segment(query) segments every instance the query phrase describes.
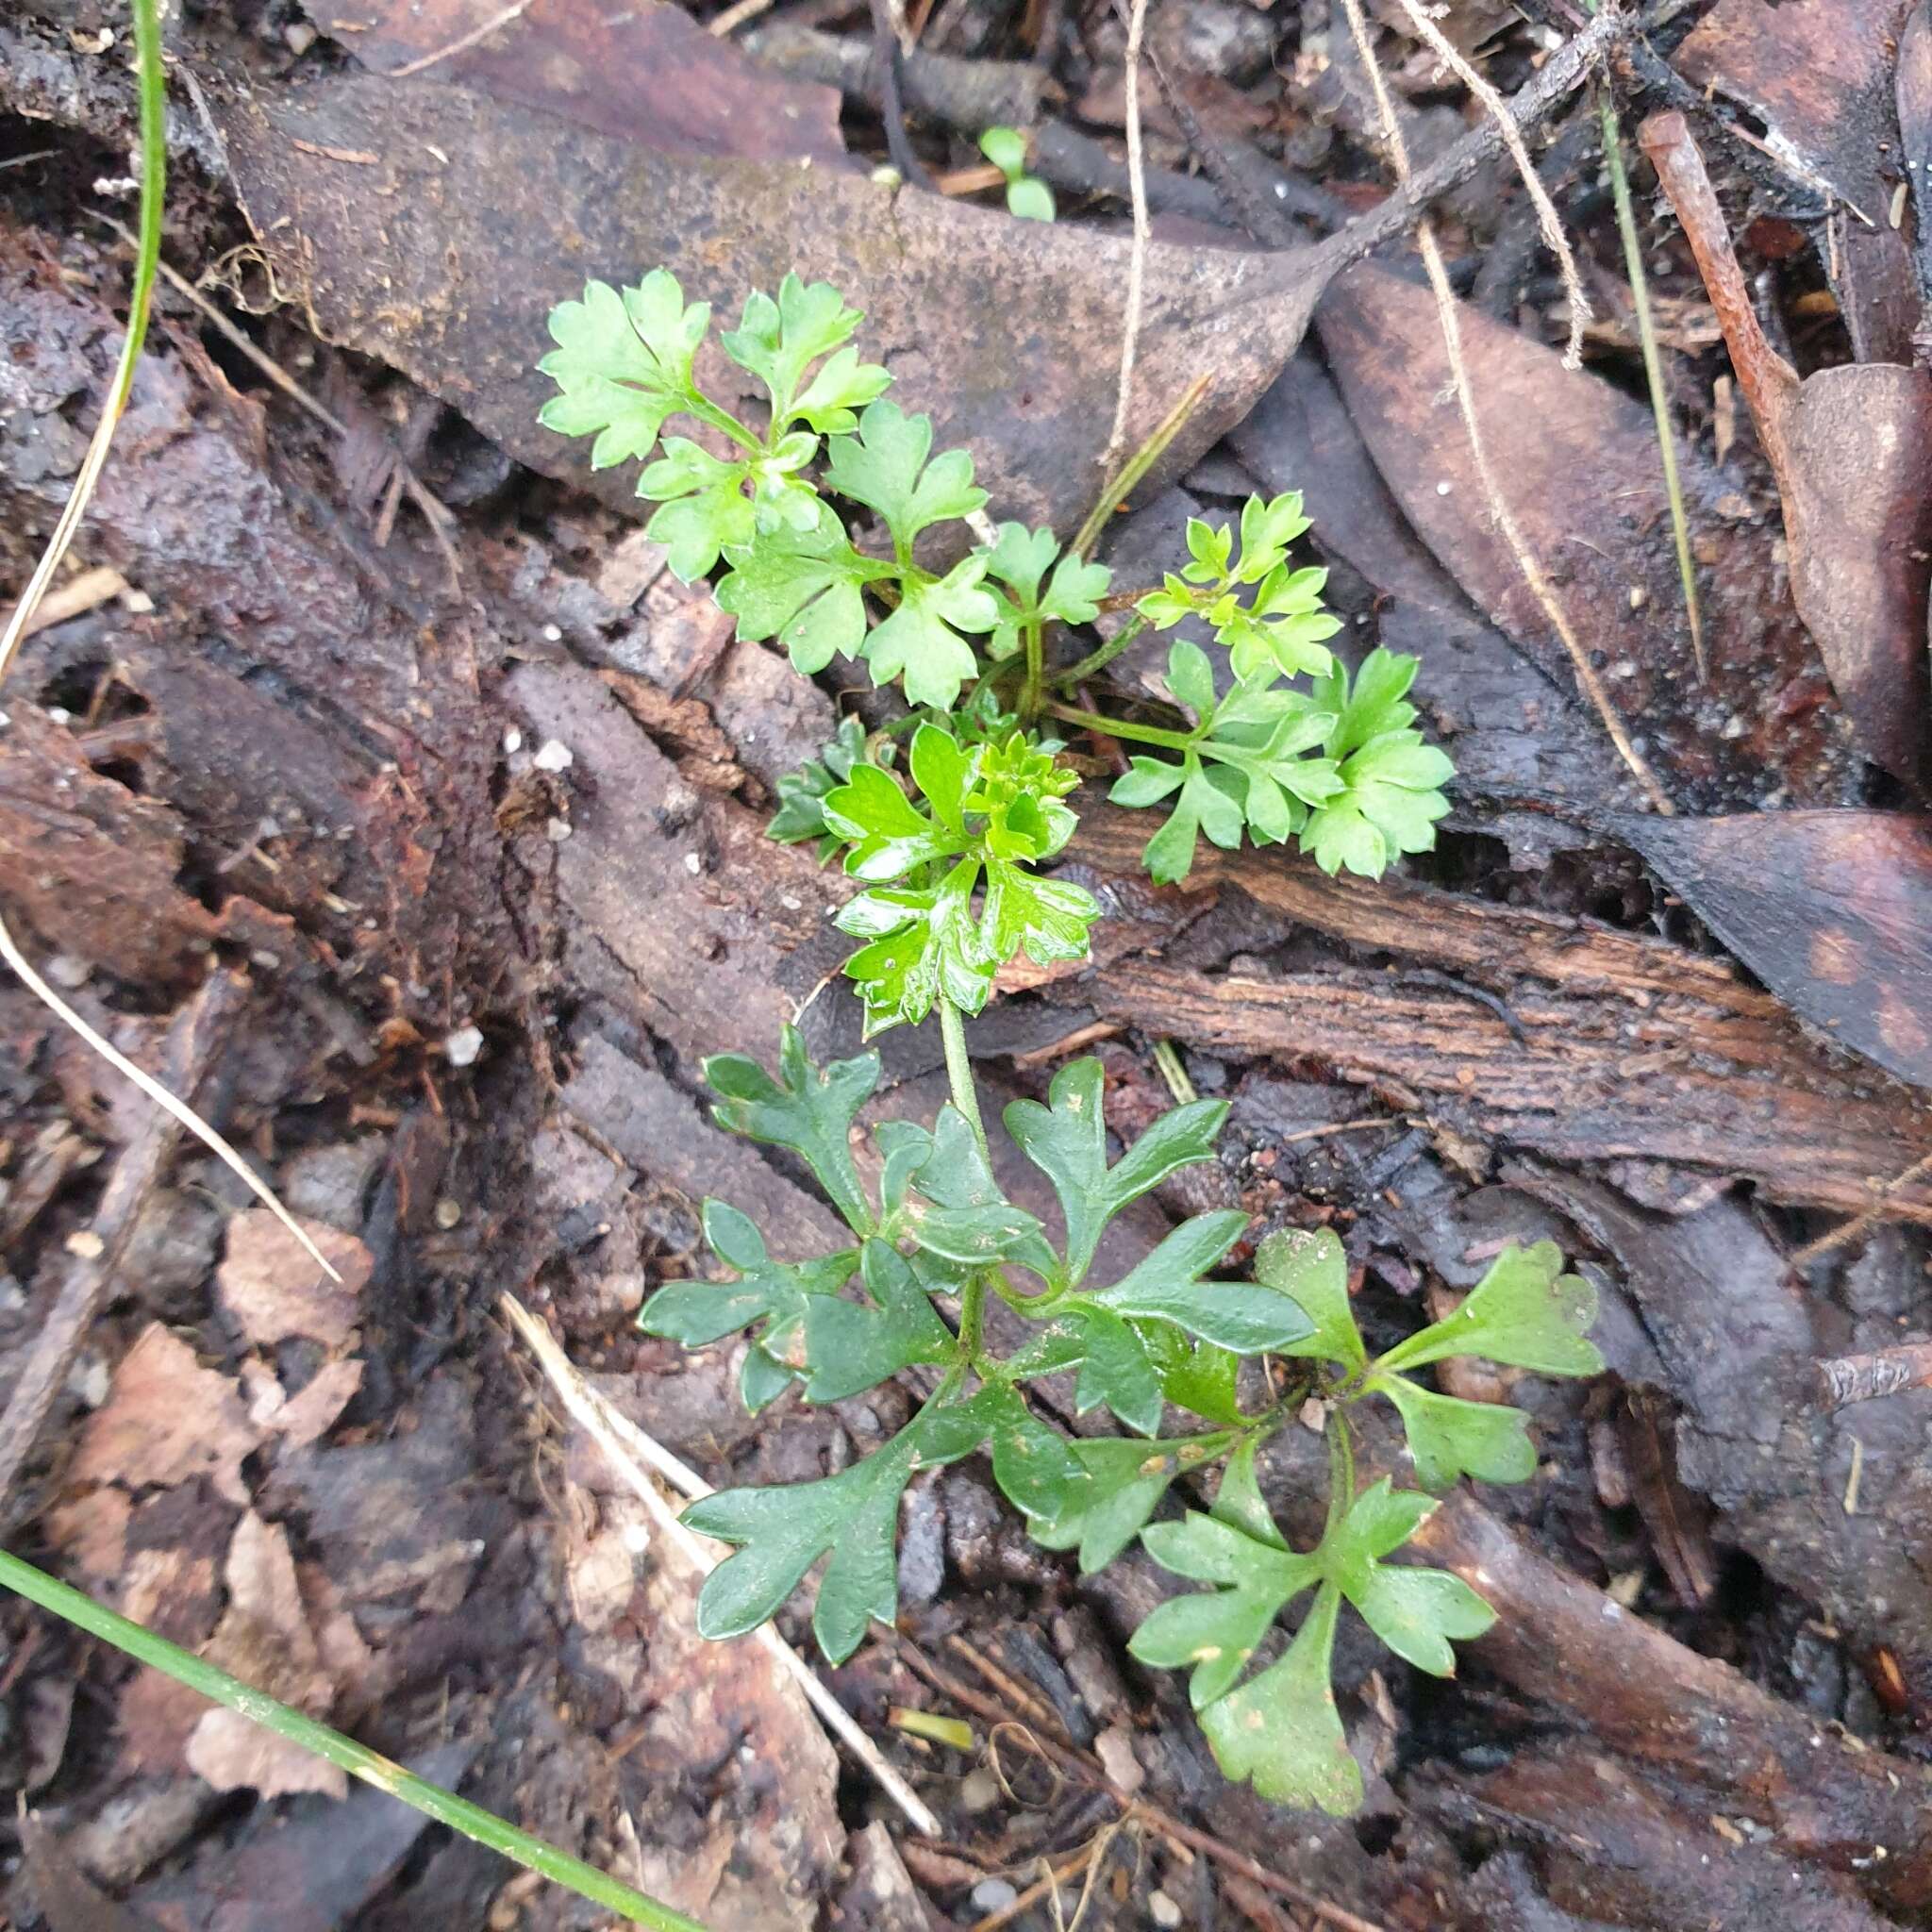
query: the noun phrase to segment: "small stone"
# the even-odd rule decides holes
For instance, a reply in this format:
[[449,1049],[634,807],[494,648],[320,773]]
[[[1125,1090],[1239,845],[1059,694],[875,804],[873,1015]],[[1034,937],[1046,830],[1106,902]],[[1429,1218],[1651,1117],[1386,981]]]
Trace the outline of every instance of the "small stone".
[[471,1024],[447,1035],[443,1043],[445,1058],[452,1067],[461,1069],[470,1067],[479,1058],[484,1043],[484,1038],[479,1028]]
[[1130,1795],[1138,1791],[1145,1782],[1145,1774],[1135,1753],[1131,1736],[1124,1726],[1114,1724],[1105,1729],[1096,1738],[1093,1749],[1107,1775],[1114,1785]]
[[961,1807],[970,1815],[977,1815],[990,1809],[999,1803],[1001,1796],[998,1781],[989,1769],[980,1767],[968,1774],[958,1788],[958,1796]]
[[537,769],[548,773],[560,773],[570,768],[574,762],[574,753],[558,740],[553,738],[545,741],[534,755],[533,763]]
[[107,1401],[112,1379],[106,1360],[98,1355],[89,1355],[75,1361],[68,1373],[65,1383],[66,1391],[89,1410],[98,1409]]
[[524,736],[520,728],[511,725],[503,733],[502,747],[506,755],[513,755],[522,749],[524,742]]
[[1182,1925],[1184,1917],[1180,1906],[1162,1890],[1157,1890],[1150,1894],[1147,1901],[1150,1918],[1156,1926],[1163,1928],[1163,1932],[1172,1932]]
[[284,40],[291,52],[298,57],[308,52],[318,37],[317,29],[306,22],[293,22],[284,29]]
[[554,622],[543,625],[541,634],[546,642],[557,643],[562,641],[563,634],[560,626]]
[[973,1907],[984,1915],[1008,1908],[1014,1904],[1018,1896],[1017,1889],[1007,1880],[997,1877],[988,1877],[974,1887],[970,1896]]
[[573,829],[569,822],[559,817],[552,817],[546,822],[545,834],[550,842],[557,843],[564,842],[572,837]]
[[86,984],[91,974],[91,967],[87,961],[66,954],[58,954],[48,959],[45,968],[46,977],[61,988],[71,991],[78,989]]
[[685,870],[692,876],[699,876],[703,870],[703,861],[700,854],[694,851],[684,855],[683,862]]
[[457,1227],[462,1217],[462,1207],[451,1197],[441,1197],[435,1203],[434,1221],[438,1228],[446,1231]]
[[95,1231],[84,1229],[76,1231],[69,1236],[64,1244],[67,1252],[78,1258],[92,1260],[99,1259],[105,1251],[105,1241]]

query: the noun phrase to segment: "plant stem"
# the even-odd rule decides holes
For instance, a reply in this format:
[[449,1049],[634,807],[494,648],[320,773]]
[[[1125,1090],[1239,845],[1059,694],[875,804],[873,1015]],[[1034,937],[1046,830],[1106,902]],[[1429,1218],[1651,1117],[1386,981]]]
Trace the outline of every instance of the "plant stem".
[[75,1625],[418,1810],[433,1820],[654,1932],[705,1932],[703,1925],[548,1844],[243,1683],[8,1553],[0,1551],[0,1584]]
[[1344,1410],[1338,1407],[1331,1409],[1328,1419],[1328,1441],[1330,1463],[1330,1490],[1324,1536],[1339,1524],[1355,1500],[1356,1479],[1352,1439]]
[[685,407],[688,412],[718,430],[750,454],[758,457],[769,453],[766,444],[727,411],[713,403],[693,386],[685,392]]
[[1157,744],[1183,751],[1191,750],[1198,741],[1198,735],[1113,719],[1057,701],[1048,703],[1044,708],[1048,714],[1061,721],[1080,725],[1106,736]]
[[1207,393],[1211,378],[1204,374],[1192,382],[1171,411],[1110,479],[1068,548],[1069,555],[1084,558],[1117,508],[1154,466],[1195,411]]
[[1023,625],[1023,637],[1025,658],[1025,670],[1019,706],[1022,724],[1031,724],[1038,715],[1041,702],[1043,676],[1043,622],[1037,617]]
[[1169,1088],[1176,1106],[1186,1106],[1197,1101],[1199,1097],[1172,1040],[1163,1038],[1157,1041],[1154,1050],[1155,1060]]
[[1057,674],[1053,681],[1057,686],[1071,689],[1115,659],[1148,627],[1149,620],[1139,612],[1108,640],[1066,671]]
[[991,1166],[990,1145],[982,1118],[966,1042],[963,1013],[951,1000],[941,993],[938,1005],[952,1102],[970,1125],[983,1159]]

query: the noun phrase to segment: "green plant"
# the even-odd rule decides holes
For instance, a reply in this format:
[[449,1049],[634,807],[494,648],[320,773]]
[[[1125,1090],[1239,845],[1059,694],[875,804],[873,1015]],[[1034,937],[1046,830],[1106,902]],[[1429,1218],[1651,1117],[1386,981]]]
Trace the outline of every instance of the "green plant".
[[[1001,966],[1023,950],[1039,962],[1083,956],[1098,906],[1080,887],[1037,874],[1073,830],[1065,772],[1018,733],[968,744],[930,720],[915,731],[907,761],[917,802],[850,738],[836,747],[843,782],[812,788],[794,835],[829,841],[865,888],[840,920],[863,943],[847,963],[874,1030],[939,1014],[952,1096],[930,1126],[894,1119],[856,1133],[881,1070],[874,1054],[816,1068],[788,1027],[775,1074],[738,1054],[707,1063],[719,1124],[801,1158],[846,1224],[850,1238],[829,1255],[776,1258],[750,1217],[721,1200],[703,1204],[706,1241],[734,1278],[665,1285],[640,1316],[644,1330],[697,1348],[749,1330],[740,1389],[754,1410],[798,1384],[807,1403],[837,1402],[907,1371],[924,1372],[929,1390],[913,1420],[868,1457],[821,1482],[721,1492],[688,1512],[691,1526],[739,1548],[705,1585],[698,1614],[705,1635],[732,1637],[771,1617],[823,1558],[812,1624],[824,1654],[840,1661],[895,1609],[899,1498],[917,1472],[986,1451],[998,1485],[1041,1541],[1098,1569],[1141,1534],[1158,1561],[1220,1589],[1158,1609],[1134,1640],[1144,1662],[1191,1667],[1204,1728],[1226,1770],[1279,1801],[1347,1809],[1360,1794],[1328,1685],[1328,1652],[1343,1597],[1407,1659],[1446,1672],[1450,1641],[1486,1628],[1490,1610],[1457,1578],[1382,1563],[1428,1513],[1427,1497],[1380,1484],[1357,1496],[1347,1411],[1372,1397],[1393,1404],[1423,1485],[1524,1479],[1536,1460],[1524,1415],[1434,1391],[1413,1372],[1456,1353],[1557,1374],[1594,1374],[1593,1296],[1549,1244],[1505,1254],[1457,1312],[1371,1361],[1351,1316],[1341,1248],[1333,1233],[1269,1237],[1249,1281],[1217,1275],[1249,1222],[1234,1208],[1189,1218],[1125,1272],[1097,1265],[1109,1222],[1182,1166],[1212,1159],[1227,1104],[1207,1099],[1173,1109],[1111,1158],[1100,1061],[1081,1058],[1055,1076],[1045,1104],[1017,1100],[1003,1114],[1007,1136],[1058,1199],[1058,1232],[1013,1202],[997,1177],[964,1039]],[[1259,1500],[1256,1451],[1317,1398],[1335,1451],[1327,1530],[1312,1553],[1291,1552]],[[1128,1434],[1070,1439],[1037,1413],[1027,1385],[1070,1374],[1075,1413],[1105,1409]],[[1225,1465],[1212,1510],[1161,1525],[1150,1521],[1173,1483]],[[1283,1607],[1310,1588],[1315,1601],[1283,1660],[1240,1679]],[[1169,1406],[1199,1418],[1193,1433],[1160,1435]],[[1285,1374],[1242,1374],[1242,1363],[1273,1355],[1291,1365]]]
[[1028,139],[1021,130],[1007,126],[986,128],[978,142],[982,153],[1005,177],[1008,211],[1017,218],[1052,222],[1057,214],[1055,200],[1048,185],[1026,172]]
[[[895,1613],[898,1504],[917,1473],[980,1452],[1036,1539],[1098,1569],[1141,1535],[1158,1561],[1217,1589],[1158,1609],[1134,1640],[1144,1662],[1193,1668],[1193,1700],[1222,1764],[1273,1799],[1346,1810],[1360,1795],[1328,1681],[1333,1635],[1345,1598],[1403,1657],[1447,1672],[1453,1641],[1487,1627],[1490,1608],[1456,1577],[1386,1563],[1431,1506],[1384,1481],[1357,1495],[1348,1410],[1373,1397],[1394,1405],[1423,1486],[1525,1477],[1535,1463],[1524,1416],[1436,1392],[1410,1373],[1454,1352],[1563,1374],[1593,1374],[1592,1298],[1550,1245],[1505,1254],[1459,1312],[1371,1361],[1350,1314],[1341,1248],[1334,1234],[1269,1237],[1247,1281],[1217,1274],[1249,1229],[1239,1209],[1191,1217],[1125,1272],[1097,1265],[1108,1223],[1182,1166],[1213,1159],[1225,1103],[1181,1105],[1112,1159],[1099,1061],[1079,1059],[1003,1116],[1008,1138],[1057,1194],[1058,1233],[1011,1200],[998,1179],[964,1038],[1005,966],[1023,953],[1040,967],[1086,958],[1099,903],[1081,884],[1042,874],[1074,834],[1076,777],[1048,723],[1147,746],[1111,793],[1123,805],[1173,803],[1146,855],[1157,879],[1185,877],[1201,834],[1222,846],[1298,839],[1323,867],[1378,875],[1393,854],[1429,846],[1450,762],[1414,729],[1413,660],[1374,650],[1352,678],[1328,651],[1324,574],[1289,560],[1307,525],[1299,494],[1250,499],[1235,531],[1191,523],[1189,562],[1152,592],[1110,600],[1110,574],[1047,530],[985,523],[969,455],[931,451],[931,424],[881,398],[888,379],[848,346],[859,318],[828,288],[788,277],[775,302],[755,295],[720,347],[766,387],[769,419],[754,429],[702,392],[693,368],[709,319],[661,269],[624,294],[597,284],[553,314],[551,427],[594,437],[593,464],[649,456],[674,414],[705,425],[724,454],[673,436],[639,481],[673,569],[689,581],[724,564],[716,595],[746,639],[779,638],[802,672],[854,656],[919,708],[870,737],[849,718],[818,758],[783,781],[772,835],[838,858],[859,889],[838,913],[869,1035],[939,1015],[951,1097],[931,1124],[858,1122],[881,1075],[875,1054],[816,1068],[788,1027],[775,1074],[736,1053],[707,1063],[720,1124],[794,1154],[813,1173],[850,1233],[830,1254],[780,1258],[747,1214],[717,1199],[703,1204],[705,1239],[732,1278],[671,1282],[646,1304],[641,1326],[695,1348],[746,1333],[740,1391],[755,1412],[797,1386],[806,1403],[834,1402],[911,1371],[927,1391],[909,1424],[867,1457],[820,1482],[716,1493],[687,1512],[691,1526],[736,1547],[701,1592],[700,1629],[724,1639],[770,1619],[818,1565],[812,1626],[834,1661]],[[1261,1500],[1256,1454],[1316,1400],[1333,1448],[1327,1528],[1312,1552],[1291,1550]],[[1167,683],[1181,726],[1081,709],[1069,696],[1147,627],[1204,626],[1218,656],[1184,637],[1170,645]],[[1070,1438],[1036,1411],[1029,1385],[1067,1374],[1075,1414],[1106,1410],[1126,1434]],[[1114,636],[1057,669],[1050,641],[1131,601],[1138,611]],[[1171,1486],[1221,1468],[1211,1510],[1153,1523]],[[1282,1609],[1307,1590],[1313,1602],[1281,1660],[1245,1674]],[[830,498],[876,520],[861,550]],[[1161,1435],[1170,1407],[1199,1420],[1191,1433]]]
[[[1148,870],[1164,881],[1187,876],[1201,835],[1221,846],[1298,841],[1323,868],[1379,875],[1394,855],[1429,849],[1452,764],[1414,728],[1413,658],[1372,651],[1352,681],[1326,646],[1340,623],[1321,606],[1326,573],[1291,563],[1289,547],[1308,529],[1300,493],[1248,500],[1238,529],[1191,522],[1188,563],[1140,596],[1110,597],[1111,573],[1051,532],[1009,521],[991,528],[967,451],[932,452],[932,423],[886,400],[887,371],[860,361],[852,341],[862,318],[828,285],[787,275],[776,297],[748,296],[739,326],[717,335],[717,348],[764,390],[762,423],[744,421],[707,392],[696,365],[711,338],[710,313],[660,267],[623,291],[598,282],[551,313],[555,347],[539,365],[559,387],[541,413],[553,430],[591,438],[593,468],[644,458],[638,493],[658,506],[647,527],[685,582],[720,572],[714,593],[744,640],[777,640],[807,675],[847,656],[966,740],[1017,736],[1027,750],[1057,750],[1045,729],[1074,726],[1135,745],[1140,753],[1110,796],[1124,806],[1173,803],[1147,850]],[[1073,695],[1150,625],[1169,631],[1194,623],[1211,636],[1216,655],[1181,637],[1170,648],[1166,685],[1180,724],[1083,708]],[[774,837],[827,839],[818,805],[861,760],[862,734],[840,741],[783,789]],[[1136,613],[1104,641],[1067,662],[1058,640],[1131,602]],[[997,128],[985,137],[1003,169],[1024,157]],[[689,422],[707,441],[663,432],[674,418]],[[945,901],[927,910],[958,924],[957,908]]]

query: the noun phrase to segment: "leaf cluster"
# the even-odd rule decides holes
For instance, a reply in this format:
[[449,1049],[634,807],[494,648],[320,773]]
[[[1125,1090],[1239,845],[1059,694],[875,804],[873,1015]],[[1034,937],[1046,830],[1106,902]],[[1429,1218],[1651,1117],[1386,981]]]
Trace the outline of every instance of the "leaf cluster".
[[997,125],[985,130],[978,141],[981,151],[1005,178],[1007,208],[1015,218],[1053,222],[1058,211],[1052,191],[1045,182],[1027,173],[1028,139],[1020,129]]
[[1136,607],[1158,628],[1170,629],[1192,618],[1208,626],[1226,659],[1223,675],[1207,651],[1183,637],[1171,645],[1167,676],[1170,694],[1196,722],[1175,743],[1178,758],[1141,754],[1111,790],[1113,803],[1140,807],[1174,803],[1144,852],[1148,871],[1158,882],[1179,880],[1191,871],[1200,837],[1232,849],[1245,833],[1258,845],[1294,839],[1330,874],[1341,869],[1377,877],[1395,854],[1427,850],[1448,804],[1439,788],[1454,772],[1448,758],[1413,729],[1416,708],[1406,700],[1418,660],[1379,648],[1370,653],[1353,680],[1324,643],[1341,625],[1321,605],[1326,571],[1291,566],[1287,547],[1308,527],[1299,491],[1266,500],[1252,496],[1241,513],[1239,549],[1232,527],[1190,520],[1191,562]]
[[[704,387],[698,364],[711,370],[711,313],[661,267],[624,291],[596,281],[551,313],[554,347],[539,365],[558,385],[541,420],[562,434],[592,437],[592,467],[645,458],[638,493],[658,505],[647,527],[686,582],[720,570],[715,595],[744,641],[776,640],[808,675],[844,657],[864,661],[875,685],[901,684],[910,703],[942,715],[985,705],[1031,738],[1048,709],[1179,755],[1140,754],[1110,794],[1121,805],[1168,807],[1145,857],[1157,880],[1186,877],[1202,837],[1223,847],[1296,840],[1324,869],[1377,875],[1396,855],[1430,847],[1452,765],[1413,728],[1413,659],[1375,651],[1352,682],[1325,644],[1340,624],[1322,605],[1326,572],[1294,564],[1289,551],[1309,525],[1299,492],[1249,499],[1235,528],[1191,521],[1188,562],[1138,602],[1141,619],[1165,630],[1195,619],[1211,630],[1218,656],[1176,640],[1167,666],[1170,695],[1195,722],[1186,732],[1071,711],[1050,693],[1077,687],[1083,666],[1050,669],[1048,639],[1095,621],[1108,593],[1110,572],[1061,548],[1053,532],[1007,521],[984,541],[986,498],[966,450],[934,451],[931,421],[887,401],[888,372],[860,359],[852,340],[862,319],[831,286],[787,275],[776,296],[749,295],[738,326],[716,334],[716,348],[763,392],[763,410],[735,411]],[[1014,211],[1051,218],[1051,195],[1024,172],[1026,139],[1012,128],[989,128],[980,144],[1007,177]],[[783,789],[774,836],[821,839],[815,805],[838,772],[828,760]]]
[[[1083,1571],[1104,1567],[1139,1536],[1158,1563],[1212,1589],[1161,1605],[1132,1641],[1143,1663],[1192,1671],[1192,1700],[1223,1766],[1279,1802],[1348,1809],[1360,1795],[1328,1677],[1335,1628],[1346,1602],[1398,1656],[1440,1674],[1453,1670],[1451,1644],[1488,1628],[1491,1610],[1457,1578],[1387,1561],[1428,1514],[1428,1495],[1379,1482],[1357,1496],[1344,1452],[1324,1537],[1313,1551],[1293,1551],[1261,1498],[1257,1452],[1316,1392],[1336,1407],[1328,1426],[1345,1447],[1347,1406],[1375,1396],[1393,1403],[1407,1427],[1419,1480],[1438,1488],[1464,1474],[1518,1481],[1535,1466],[1524,1419],[1513,1409],[1448,1398],[1413,1378],[1426,1364],[1465,1353],[1549,1374],[1589,1374],[1602,1365],[1585,1336],[1595,1302],[1551,1244],[1506,1252],[1457,1312],[1371,1360],[1350,1310],[1344,1257],[1333,1233],[1270,1236],[1247,1281],[1217,1274],[1247,1227],[1239,1210],[1186,1219],[1125,1272],[1101,1264],[1112,1220],[1182,1167],[1212,1158],[1227,1105],[1209,1099],[1175,1108],[1118,1152],[1106,1125],[1103,1067],[1085,1058],[1057,1074],[1044,1102],[1014,1101],[1003,1115],[1011,1147],[1050,1184],[1060,1209],[1057,1230],[1013,1202],[996,1174],[974,1121],[948,1104],[930,1127],[892,1119],[858,1130],[881,1073],[875,1054],[815,1068],[789,1027],[775,1073],[735,1054],[707,1063],[720,1124],[793,1154],[811,1170],[851,1233],[834,1253],[779,1260],[746,1214],[720,1200],[704,1203],[705,1237],[730,1279],[672,1282],[639,1318],[644,1331],[699,1347],[748,1331],[740,1389],[756,1410],[797,1385],[806,1403],[836,1402],[912,1368],[937,1378],[912,1421],[868,1457],[822,1481],[718,1493],[687,1513],[691,1526],[738,1547],[703,1588],[698,1624],[708,1637],[733,1637],[770,1618],[819,1564],[812,1624],[825,1655],[840,1661],[897,1607],[896,1527],[900,1496],[920,1471],[985,1452],[997,1485],[1045,1547],[1076,1551]],[[1053,1374],[1077,1414],[1105,1409],[1126,1433],[1072,1439],[1041,1419],[1024,1391]],[[1301,1378],[1254,1413],[1242,1408],[1240,1364],[1266,1354],[1296,1365]],[[1174,1483],[1224,1466],[1212,1507],[1154,1522]],[[1282,1611],[1310,1591],[1313,1599],[1282,1657],[1250,1671]],[[1011,1310],[1022,1339],[1003,1354],[989,1345],[983,1316],[989,1296]],[[943,798],[954,795],[929,741],[912,749]],[[1170,1406],[1197,1418],[1191,1433],[1159,1435]]]

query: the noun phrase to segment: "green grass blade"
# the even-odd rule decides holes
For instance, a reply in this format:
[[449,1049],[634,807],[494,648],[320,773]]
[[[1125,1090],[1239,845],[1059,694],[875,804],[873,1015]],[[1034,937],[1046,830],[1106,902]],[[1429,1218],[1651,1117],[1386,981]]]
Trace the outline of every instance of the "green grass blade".
[[1598,89],[1604,145],[1617,219],[1632,291],[1634,311],[1656,425],[1689,624],[1700,682],[1709,681],[1699,603],[1674,435],[1629,183],[1623,157],[1620,121],[1607,85]]
[[9,1554],[0,1550],[0,1583],[34,1604],[409,1806],[437,1822],[653,1932],[707,1932],[700,1924],[516,1828],[493,1814],[415,1775],[389,1759],[254,1689]]

